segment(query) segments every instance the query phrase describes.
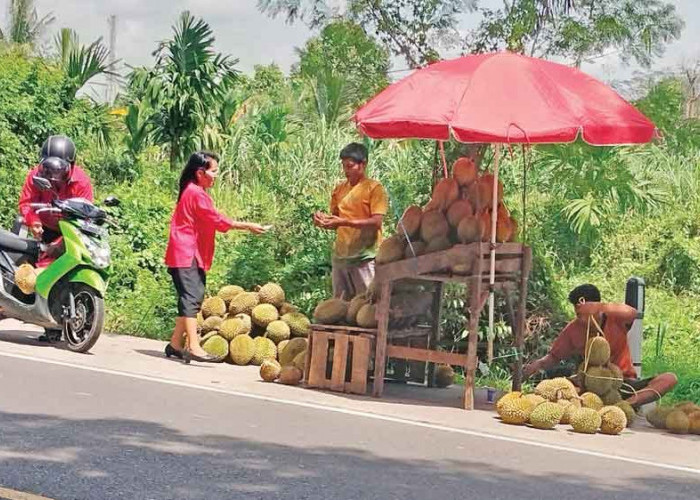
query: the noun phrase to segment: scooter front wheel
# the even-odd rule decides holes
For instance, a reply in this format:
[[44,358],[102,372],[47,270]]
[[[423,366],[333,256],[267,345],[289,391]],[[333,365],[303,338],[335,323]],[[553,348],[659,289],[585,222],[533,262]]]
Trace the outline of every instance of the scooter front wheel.
[[84,284],[77,283],[72,285],[71,289],[74,299],[75,317],[65,322],[64,329],[66,344],[69,350],[82,353],[89,351],[97,341],[104,327],[105,308],[104,300],[96,290]]

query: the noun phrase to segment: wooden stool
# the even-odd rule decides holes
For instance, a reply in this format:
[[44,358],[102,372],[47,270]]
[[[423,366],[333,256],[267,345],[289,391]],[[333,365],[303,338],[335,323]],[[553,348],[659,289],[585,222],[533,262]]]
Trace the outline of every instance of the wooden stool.
[[[367,377],[371,340],[365,336],[355,336],[337,332],[313,330],[309,338],[309,355],[307,359],[305,378],[308,386],[340,392],[360,394],[365,394],[367,389]],[[329,354],[331,347],[333,351],[333,358],[329,361]]]

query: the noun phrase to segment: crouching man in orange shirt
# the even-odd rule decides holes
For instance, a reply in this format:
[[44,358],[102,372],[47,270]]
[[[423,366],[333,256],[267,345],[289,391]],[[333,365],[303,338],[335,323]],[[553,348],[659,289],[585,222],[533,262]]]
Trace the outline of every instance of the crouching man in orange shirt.
[[[672,373],[664,373],[650,378],[638,379],[634,369],[627,340],[627,333],[638,312],[627,304],[601,303],[600,291],[593,285],[587,284],[576,287],[569,295],[569,300],[576,309],[576,317],[560,333],[552,345],[548,354],[524,367],[523,374],[526,378],[541,370],[553,368],[561,361],[577,355],[583,358],[587,337],[596,335],[597,328],[593,325],[593,319],[597,322],[610,346],[611,353],[610,362],[618,366],[623,372],[624,383],[620,393],[634,408],[657,400],[677,384],[677,377]],[[591,325],[591,333],[588,332],[589,317]]]

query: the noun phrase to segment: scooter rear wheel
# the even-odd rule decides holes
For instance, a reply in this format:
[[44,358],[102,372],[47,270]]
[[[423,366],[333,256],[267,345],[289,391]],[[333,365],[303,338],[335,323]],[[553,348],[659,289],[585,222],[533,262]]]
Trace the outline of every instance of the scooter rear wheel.
[[66,341],[66,345],[69,350],[76,352],[84,353],[88,351],[94,346],[103,330],[104,324],[105,309],[104,300],[96,290],[84,284],[73,284],[71,290],[74,297],[75,307],[75,318],[68,320],[64,326],[64,337]]

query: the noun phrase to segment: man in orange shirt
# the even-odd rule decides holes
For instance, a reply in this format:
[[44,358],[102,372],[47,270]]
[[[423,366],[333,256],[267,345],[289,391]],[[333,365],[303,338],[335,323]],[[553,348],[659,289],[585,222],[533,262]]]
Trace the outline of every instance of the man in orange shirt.
[[621,391],[631,405],[635,407],[654,401],[672,389],[678,381],[673,373],[666,373],[650,378],[638,379],[632,363],[627,337],[627,333],[637,314],[635,309],[625,304],[601,303],[600,291],[594,285],[586,284],[575,288],[569,295],[569,300],[575,308],[577,317],[564,328],[552,345],[548,354],[524,367],[523,373],[526,378],[539,371],[554,367],[561,361],[578,355],[583,358],[587,337],[596,335],[597,328],[593,325],[593,319],[597,322],[610,346],[611,353],[610,362],[617,365],[622,370],[625,383]]
[[317,227],[336,231],[336,238],[333,250],[332,273],[333,295],[348,300],[359,294],[364,293],[374,276],[374,262],[377,246],[381,239],[381,230],[384,217],[388,209],[388,197],[382,185],[377,181],[366,177],[366,170],[368,159],[368,151],[362,144],[352,143],[341,150],[340,156],[346,180],[335,187],[332,194],[329,215],[318,211],[314,215],[314,223]]

